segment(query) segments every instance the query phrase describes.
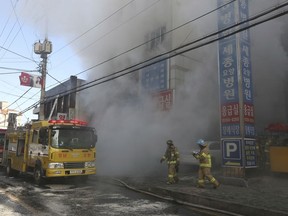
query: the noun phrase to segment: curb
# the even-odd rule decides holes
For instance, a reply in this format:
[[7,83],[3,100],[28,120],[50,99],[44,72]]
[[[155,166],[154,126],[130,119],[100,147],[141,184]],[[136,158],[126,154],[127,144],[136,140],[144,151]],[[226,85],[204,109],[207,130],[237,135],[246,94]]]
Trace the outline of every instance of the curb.
[[[225,200],[214,199],[212,198],[189,194],[181,192],[178,192],[159,187],[154,187],[152,188],[142,188],[141,190],[150,192],[151,193],[155,193],[162,196],[169,197],[173,197],[174,200],[181,200],[181,201],[209,207],[221,210],[222,209],[226,211],[233,212],[237,214],[247,215],[256,216],[254,215],[269,216],[288,216],[288,213],[280,211],[278,211],[267,209],[259,208],[252,206],[245,205],[231,202],[228,202]],[[234,211],[237,210],[237,212]]]

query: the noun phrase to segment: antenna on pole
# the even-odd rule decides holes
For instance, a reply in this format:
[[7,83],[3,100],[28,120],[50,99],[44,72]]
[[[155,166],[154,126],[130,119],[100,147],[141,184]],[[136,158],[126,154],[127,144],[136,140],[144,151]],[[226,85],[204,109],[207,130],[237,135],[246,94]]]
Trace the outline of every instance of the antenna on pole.
[[40,104],[39,117],[38,115],[39,120],[44,120],[45,118],[44,108],[45,90],[46,82],[47,64],[47,57],[52,51],[52,44],[46,37],[42,44],[39,39],[39,42],[34,43],[34,52],[35,54],[39,54],[42,59],[41,66],[42,82],[41,89]]

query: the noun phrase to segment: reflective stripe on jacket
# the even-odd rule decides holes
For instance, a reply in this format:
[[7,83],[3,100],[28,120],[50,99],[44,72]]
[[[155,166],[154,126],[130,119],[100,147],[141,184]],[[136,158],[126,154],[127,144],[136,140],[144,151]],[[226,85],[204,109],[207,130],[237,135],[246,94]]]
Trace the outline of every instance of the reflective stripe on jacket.
[[212,164],[211,163],[211,156],[207,147],[203,149],[199,152],[199,154],[195,156],[198,160],[199,158],[200,166],[201,167],[211,168]]
[[174,146],[170,147],[169,149],[169,147],[167,148],[165,153],[163,157],[162,158],[167,161],[168,164],[179,164],[180,160],[179,153],[176,147]]

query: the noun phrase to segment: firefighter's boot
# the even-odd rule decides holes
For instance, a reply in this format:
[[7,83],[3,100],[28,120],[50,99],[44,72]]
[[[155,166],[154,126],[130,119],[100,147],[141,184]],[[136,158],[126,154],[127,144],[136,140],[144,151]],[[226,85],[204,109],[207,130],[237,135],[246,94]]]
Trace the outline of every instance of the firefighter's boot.
[[198,182],[197,187],[200,188],[205,188],[204,183],[205,183],[204,179],[199,179]]
[[213,183],[213,188],[216,189],[220,186],[220,183],[213,177],[211,180],[212,185]]

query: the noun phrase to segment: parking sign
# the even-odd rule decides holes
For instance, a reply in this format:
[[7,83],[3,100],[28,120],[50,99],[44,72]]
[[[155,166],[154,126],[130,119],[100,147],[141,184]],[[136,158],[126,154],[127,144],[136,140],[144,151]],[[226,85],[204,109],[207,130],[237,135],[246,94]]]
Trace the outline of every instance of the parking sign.
[[225,166],[243,166],[242,153],[242,140],[240,139],[226,139],[222,140],[222,150],[223,160],[222,164]]

